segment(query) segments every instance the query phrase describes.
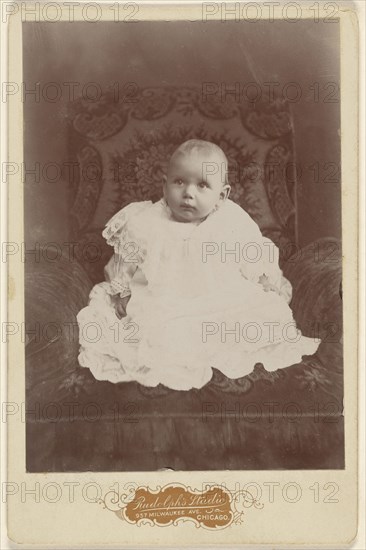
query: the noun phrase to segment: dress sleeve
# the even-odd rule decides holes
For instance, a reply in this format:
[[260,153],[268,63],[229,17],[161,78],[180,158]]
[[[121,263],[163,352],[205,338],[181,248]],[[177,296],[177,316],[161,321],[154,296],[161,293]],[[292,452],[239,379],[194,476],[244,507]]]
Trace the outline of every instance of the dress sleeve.
[[114,248],[114,254],[109,261],[104,270],[106,281],[110,283],[110,295],[116,295],[117,294],[123,297],[130,295],[130,283],[139,265],[142,261],[144,256],[144,249],[143,244],[136,230],[134,230],[132,220],[145,209],[151,205],[152,201],[144,201],[137,203],[132,203],[118,212],[107,224],[102,234],[108,244]]
[[265,291],[273,291],[280,295],[289,303],[292,296],[292,288],[290,283],[283,275],[282,271],[279,266],[279,249],[270,239],[263,236],[257,224],[248,216],[245,223],[245,227],[242,226],[241,230],[246,238],[241,237],[242,244],[240,270],[243,276],[254,283],[262,286]]
[[258,281],[262,286],[265,291],[273,291],[280,295],[289,303],[292,297],[292,287],[290,283],[283,275],[283,273],[279,266],[279,248],[269,239],[262,236],[262,263],[261,268],[263,272],[259,277]]
[[131,295],[130,287],[130,283],[138,267],[138,263],[128,263],[124,261],[122,256],[115,253],[105,267],[104,270],[106,281],[110,283],[110,288],[109,293],[112,295],[118,295],[122,298]]

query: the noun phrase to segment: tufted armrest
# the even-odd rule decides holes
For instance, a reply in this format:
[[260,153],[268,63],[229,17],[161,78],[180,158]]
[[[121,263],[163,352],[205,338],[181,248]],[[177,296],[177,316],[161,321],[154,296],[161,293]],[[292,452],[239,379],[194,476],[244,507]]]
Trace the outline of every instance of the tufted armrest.
[[282,267],[285,277],[290,281],[293,287],[293,297],[290,305],[298,326],[306,336],[318,337],[329,343],[339,342],[342,335],[342,259],[341,244],[339,240],[331,238],[322,238],[302,248],[289,258]]
[[39,258],[27,259],[25,266],[25,322],[26,344],[25,352],[27,365],[26,372],[27,389],[29,389],[41,384],[62,379],[67,374],[75,370],[79,346],[76,316],[79,310],[87,304],[89,292],[93,286],[85,271],[77,261],[71,257],[63,256],[54,261],[47,260],[47,255],[42,252]]

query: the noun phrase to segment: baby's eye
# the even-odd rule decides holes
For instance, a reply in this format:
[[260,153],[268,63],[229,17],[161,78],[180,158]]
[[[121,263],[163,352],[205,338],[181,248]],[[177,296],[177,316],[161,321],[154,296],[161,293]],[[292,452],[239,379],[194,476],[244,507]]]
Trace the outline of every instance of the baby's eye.
[[202,181],[198,184],[200,188],[204,188],[208,187],[208,186],[207,182],[203,181]]
[[183,184],[183,180],[179,178],[177,178],[176,180],[175,178],[175,183],[179,185],[182,185]]

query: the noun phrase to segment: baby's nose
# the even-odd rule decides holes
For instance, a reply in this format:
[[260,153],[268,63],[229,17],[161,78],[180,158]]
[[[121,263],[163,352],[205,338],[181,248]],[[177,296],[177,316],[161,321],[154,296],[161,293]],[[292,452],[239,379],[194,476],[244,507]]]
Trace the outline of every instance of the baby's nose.
[[187,184],[184,189],[184,196],[187,197],[193,197],[194,195],[194,185],[192,184]]

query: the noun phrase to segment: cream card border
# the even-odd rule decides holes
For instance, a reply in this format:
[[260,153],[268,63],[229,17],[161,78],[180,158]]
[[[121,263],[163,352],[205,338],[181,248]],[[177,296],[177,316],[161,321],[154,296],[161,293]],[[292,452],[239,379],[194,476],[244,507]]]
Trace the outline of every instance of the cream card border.
[[[48,483],[57,483],[62,489],[62,496],[57,503],[37,502],[31,497],[21,498],[22,491],[8,499],[8,537],[15,542],[39,546],[43,544],[52,545],[120,546],[131,545],[151,547],[155,545],[221,545],[225,547],[236,544],[311,544],[335,546],[349,544],[357,534],[357,443],[358,287],[358,18],[354,7],[338,2],[341,31],[341,75],[342,185],[343,260],[344,292],[344,327],[346,469],[341,471],[252,471],[115,473],[91,473],[73,474],[65,473],[33,474],[25,473],[25,425],[19,416],[8,417],[8,482],[15,483],[18,488],[32,489],[39,482],[42,488]],[[82,488],[89,483],[98,483],[106,494],[116,483],[122,488],[127,481],[153,488],[176,482],[200,489],[204,483],[225,483],[229,488],[238,483],[280,483],[281,488],[288,483],[296,482],[302,487],[302,496],[297,503],[288,503],[280,496],[260,510],[249,509],[243,524],[212,532],[196,527],[190,522],[169,527],[138,527],[119,520],[114,514],[97,504],[86,502],[82,495]],[[25,387],[24,347],[18,334],[8,340],[8,402],[24,403]],[[141,3],[135,18],[139,20],[202,20],[202,4],[163,4]],[[24,266],[19,256],[9,256],[8,271],[9,277],[8,320],[19,323],[24,320]],[[9,114],[8,161],[22,163],[23,127],[22,104],[18,96],[10,96],[8,104]],[[8,241],[23,243],[23,187],[16,178],[10,178],[8,188],[9,208]],[[9,81],[22,83],[22,52],[21,9],[9,20]],[[327,483],[335,483],[339,486],[338,503],[314,503],[313,492],[308,488],[317,482],[322,486]],[[113,20],[113,12],[101,2],[102,20]],[[74,502],[70,502],[68,486],[70,482],[79,483],[75,491]],[[302,3],[302,17],[313,17],[307,3]],[[80,6],[74,10],[75,20],[82,19]],[[61,20],[68,20],[68,11],[64,9]],[[275,18],[279,18],[279,8],[275,6]],[[221,19],[220,9],[214,17]]]

